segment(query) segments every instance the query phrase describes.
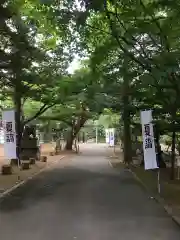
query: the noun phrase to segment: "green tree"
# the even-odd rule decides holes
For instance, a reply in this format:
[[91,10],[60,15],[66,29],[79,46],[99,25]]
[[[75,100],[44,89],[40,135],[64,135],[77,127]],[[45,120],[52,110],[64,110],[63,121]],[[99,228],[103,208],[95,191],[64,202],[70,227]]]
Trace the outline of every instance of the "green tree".
[[66,137],[66,150],[72,150],[73,141],[77,136],[79,132],[86,122],[89,119],[101,113],[106,105],[104,101],[106,99],[104,95],[101,91],[101,88],[98,83],[98,79],[95,80],[95,76],[90,69],[86,65],[79,70],[74,73],[69,79],[69,81],[71,84],[71,89],[64,99],[63,103],[58,106],[58,105],[54,108],[52,110],[51,116],[43,116],[42,119],[48,119],[66,123],[67,128]]
[[[88,40],[88,49],[98,48],[101,53],[97,55],[102,58],[104,55],[101,50],[107,48],[109,42],[113,43],[113,47],[116,46],[116,51],[121,57],[124,56],[124,63],[126,62],[125,72],[129,73],[129,64],[136,65],[135,69],[136,77],[128,79],[127,74],[120,75],[124,78],[123,98],[123,106],[125,116],[124,123],[125,129],[129,132],[128,124],[131,111],[135,113],[144,106],[155,109],[164,111],[166,115],[171,114],[171,126],[176,125],[177,119],[177,112],[179,105],[177,98],[179,90],[179,85],[178,81],[179,75],[179,68],[178,64],[179,58],[179,44],[178,40],[179,30],[179,24],[176,20],[178,12],[178,3],[163,3],[160,1],[153,2],[140,0],[142,1],[129,1],[125,3],[116,1],[104,1],[98,10],[93,5],[87,5],[95,9],[96,15],[87,8],[85,9],[90,13],[85,19],[82,34],[82,38]],[[175,141],[174,127],[173,126],[172,163],[172,178],[174,177]],[[165,99],[167,95],[171,94],[172,98]],[[153,89],[153,94],[152,96],[148,88]],[[99,41],[92,37],[93,33]],[[137,86],[142,86],[138,90]],[[127,100],[131,97],[131,102]],[[131,85],[134,85],[132,90]],[[129,133],[125,135],[130,136]],[[140,92],[140,98],[138,95]],[[142,98],[146,94],[148,95]],[[107,60],[107,50],[106,53]]]
[[[3,100],[8,99],[13,101],[16,112],[17,149],[17,156],[19,156],[21,138],[24,126],[35,118],[44,113],[48,109],[60,102],[61,96],[59,98],[58,90],[60,86],[60,82],[66,73],[68,63],[71,58],[67,48],[68,44],[62,32],[60,36],[55,35],[61,31],[54,23],[54,17],[51,11],[52,22],[50,25],[46,18],[51,16],[47,8],[37,5],[37,8],[33,8],[34,4],[32,1],[20,1],[4,1],[0,4],[1,20],[1,64],[0,68],[1,86],[1,96],[4,95]],[[23,113],[23,106],[26,101],[33,101],[31,100],[39,102],[40,107],[34,115],[27,119],[25,117]],[[37,19],[36,18],[38,13],[42,17]],[[43,17],[43,12],[47,14]]]

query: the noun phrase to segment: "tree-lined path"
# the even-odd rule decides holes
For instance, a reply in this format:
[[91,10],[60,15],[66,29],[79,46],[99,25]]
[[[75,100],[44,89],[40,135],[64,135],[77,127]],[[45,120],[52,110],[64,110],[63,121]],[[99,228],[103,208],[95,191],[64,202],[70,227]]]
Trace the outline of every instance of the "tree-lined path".
[[43,240],[56,239],[69,240],[73,239],[86,240],[115,240],[119,239],[126,240],[136,239],[143,240],[145,239],[150,240],[167,240],[171,239],[175,240],[180,238],[180,229],[154,200],[150,199],[147,193],[143,190],[132,176],[130,172],[111,168],[105,155],[106,151],[104,145],[100,144],[84,144],[81,148],[82,154],[74,156],[71,161],[65,161],[48,171],[43,173],[0,201],[0,233],[1,239],[8,240],[19,240],[23,239],[30,240]]

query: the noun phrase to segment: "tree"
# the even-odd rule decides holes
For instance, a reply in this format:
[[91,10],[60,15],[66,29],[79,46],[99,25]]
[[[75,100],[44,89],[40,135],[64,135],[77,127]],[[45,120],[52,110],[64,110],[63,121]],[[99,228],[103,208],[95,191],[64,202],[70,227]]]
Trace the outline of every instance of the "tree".
[[101,89],[98,83],[98,77],[95,81],[95,76],[89,68],[86,65],[77,71],[71,76],[70,76],[68,81],[70,85],[69,89],[70,89],[64,100],[62,104],[52,108],[51,116],[43,116],[42,119],[48,119],[66,123],[67,128],[66,137],[66,150],[72,150],[73,142],[82,127],[83,127],[87,120],[101,113],[106,105],[104,101],[105,97],[101,90]]
[[[21,139],[24,125],[28,123],[51,107],[60,102],[57,89],[58,91],[59,82],[62,79],[68,64],[70,54],[64,51],[68,47],[63,34],[61,37],[56,37],[57,29],[55,25],[46,23],[45,27],[43,20],[45,24],[45,18],[35,20],[35,19],[39,13],[42,17],[43,7],[37,6],[32,12],[33,3],[30,1],[16,1],[3,1],[0,6],[1,16],[1,40],[2,45],[1,52],[1,60],[0,73],[2,94],[6,94],[7,98],[11,98],[14,103],[14,107],[16,111],[17,152],[18,159],[19,158]],[[40,107],[36,113],[28,119],[24,119],[23,108],[23,103],[28,100],[33,100],[41,102]],[[50,18],[50,12],[48,12],[48,8],[45,8],[47,14]],[[48,25],[48,33],[46,28]]]
[[[90,12],[88,8],[85,9],[89,12],[90,17],[85,19],[85,30],[82,36],[89,40],[89,33],[91,32],[95,33],[96,38],[102,39],[92,47],[90,43],[90,50],[91,50],[98,46],[99,49],[106,48],[102,45],[107,45],[107,40],[105,44],[105,39],[113,37],[116,42],[113,46],[116,46],[116,50],[121,55],[128,58],[130,62],[136,65],[137,73],[136,81],[137,85],[147,78],[146,85],[139,89],[134,88],[132,103],[136,104],[135,109],[141,109],[142,98],[138,98],[136,93],[141,93],[141,96],[148,92],[149,99],[145,96],[143,104],[154,109],[161,108],[168,114],[172,115],[172,122],[176,123],[176,115],[178,107],[177,99],[176,101],[171,98],[167,106],[166,94],[173,93],[176,100],[179,90],[178,78],[179,72],[178,62],[179,56],[179,42],[176,40],[179,33],[179,23],[176,23],[177,13],[177,3],[162,3],[162,1],[153,2],[140,0],[142,1],[129,1],[125,3],[115,1],[104,1],[95,14]],[[154,99],[149,95],[148,87],[152,87],[155,98]],[[124,101],[127,97],[128,91],[123,91],[124,97]],[[174,157],[174,152],[172,155],[172,171],[173,173]],[[126,112],[127,102],[123,107]],[[127,84],[128,78],[123,82]],[[89,6],[93,7],[94,2]],[[128,122],[126,117],[125,123]],[[90,42],[92,44],[92,36]],[[177,26],[174,28],[171,26]],[[175,144],[173,140],[173,146]]]
[[[178,39],[179,31],[179,22],[177,22],[177,18],[179,11],[178,2],[145,1],[126,1],[126,3],[118,1],[90,1],[86,0],[78,2],[84,7],[79,9],[74,8],[68,12],[72,19],[78,23],[78,29],[82,40],[82,44],[90,54],[95,53],[96,59],[94,67],[98,72],[100,67],[101,80],[100,83],[110,87],[108,92],[104,87],[103,90],[111,100],[119,100],[120,104],[112,104],[115,110],[123,108],[125,136],[129,136],[125,145],[127,146],[130,141],[130,117],[144,107],[153,108],[157,113],[157,110],[163,112],[162,118],[170,115],[169,121],[173,135],[175,140],[175,126],[178,122],[177,114],[179,107],[178,99],[179,89],[179,43]],[[173,177],[174,161],[175,141],[173,140],[172,149],[172,179]],[[112,70],[108,66],[110,59],[115,63]],[[119,87],[119,99],[117,98],[117,87]],[[116,76],[115,81],[107,82],[112,80],[112,76]],[[129,77],[129,66],[132,65],[131,72]],[[74,1],[68,2],[65,3],[75,5]],[[174,95],[173,97],[166,99],[169,94]],[[158,121],[159,117],[156,115],[154,120]],[[130,160],[130,156],[126,156],[126,161]],[[151,94],[148,88],[152,90],[153,94]],[[105,73],[101,71],[106,69]],[[116,67],[119,63],[120,67]]]

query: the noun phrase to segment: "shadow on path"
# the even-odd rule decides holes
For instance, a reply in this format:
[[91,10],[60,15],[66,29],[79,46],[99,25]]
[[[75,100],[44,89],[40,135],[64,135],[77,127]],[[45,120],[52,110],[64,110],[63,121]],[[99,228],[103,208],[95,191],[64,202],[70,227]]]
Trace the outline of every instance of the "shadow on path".
[[24,185],[14,191],[10,194],[1,199],[0,200],[0,212],[6,212],[19,211],[30,206],[37,205],[38,201],[42,201],[46,200],[47,201],[59,194],[62,189],[67,188],[72,188],[76,189],[79,185],[84,184],[91,182],[95,183],[98,178],[105,181],[110,181],[112,185],[119,184],[129,185],[138,185],[138,183],[132,178],[131,174],[124,173],[124,177],[120,178],[118,174],[99,172],[94,172],[91,170],[79,169],[75,167],[69,167],[61,169],[54,169],[50,171],[44,172],[35,178],[29,181]]
[[28,240],[45,240],[54,239],[71,240],[76,238],[78,240],[130,240],[134,239],[143,240],[167,240],[171,239],[176,240],[180,240],[180,230],[164,211],[162,207],[149,197],[147,192],[145,192],[129,171],[123,170],[116,170],[109,167],[107,159],[105,159],[105,148],[98,149],[98,145],[87,145],[85,150],[80,156],[76,155],[71,162],[63,168],[59,165],[54,169],[42,173],[38,176],[4,198],[0,200],[0,235],[2,239],[9,240],[13,238],[13,240],[25,239]]

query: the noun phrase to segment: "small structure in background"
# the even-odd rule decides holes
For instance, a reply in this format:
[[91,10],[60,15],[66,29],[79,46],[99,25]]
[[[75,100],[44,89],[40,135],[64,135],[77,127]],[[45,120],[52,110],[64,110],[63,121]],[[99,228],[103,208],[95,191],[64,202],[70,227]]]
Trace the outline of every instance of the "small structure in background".
[[38,138],[36,136],[36,126],[34,125],[30,126],[25,126],[25,128],[22,136],[21,143],[21,149],[20,158],[23,159],[26,157],[29,159],[31,158],[35,158],[36,160],[40,160],[40,147],[38,142]]
[[108,128],[110,129],[105,129],[106,135],[106,142],[110,147],[114,147],[115,145],[115,129],[113,128]]
[[137,157],[133,158],[133,164],[136,165],[140,165],[142,163],[143,159],[143,154],[141,149],[137,148],[136,151],[136,156]]
[[2,176],[3,175],[11,175],[12,173],[12,166],[8,164],[4,165],[3,165],[1,169]]

